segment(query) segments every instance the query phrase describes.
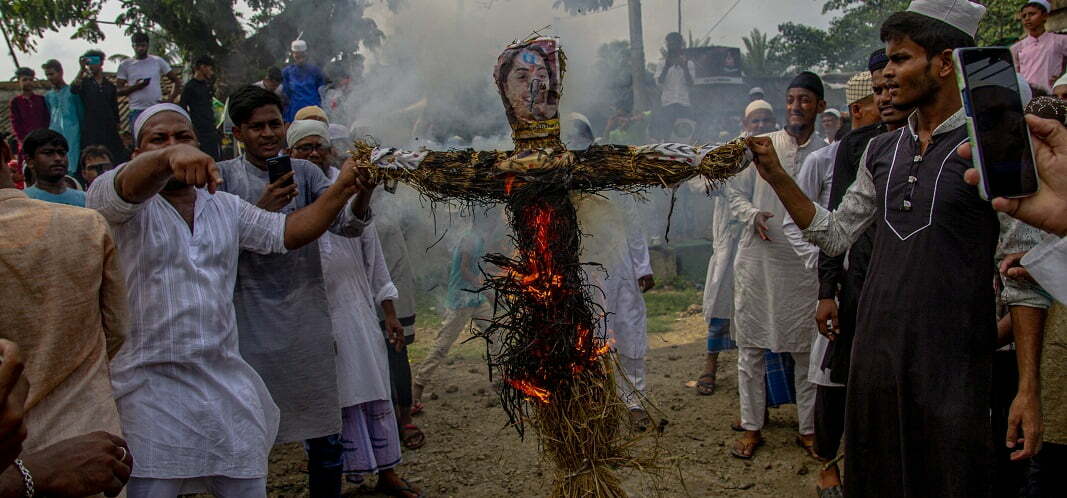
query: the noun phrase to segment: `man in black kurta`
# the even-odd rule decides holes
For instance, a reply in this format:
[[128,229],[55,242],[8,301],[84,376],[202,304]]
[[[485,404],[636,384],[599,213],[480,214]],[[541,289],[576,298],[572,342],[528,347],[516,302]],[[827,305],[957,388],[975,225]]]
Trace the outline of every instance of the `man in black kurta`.
[[71,91],[80,97],[85,113],[81,128],[81,148],[93,145],[101,145],[107,148],[117,164],[129,160],[129,153],[123,144],[118,132],[119,112],[116,87],[102,72],[104,53],[96,50],[90,50],[81,57],[81,70],[76,78],[71,84]]
[[[761,138],[750,139],[761,175],[771,184],[807,238],[829,254],[842,254],[872,223],[877,225],[868,273],[859,301],[846,408],[846,497],[991,497],[992,463],[990,432],[991,360],[996,338],[993,289],[994,255],[1001,229],[995,212],[962,177],[971,164],[956,154],[957,147],[967,141],[966,123],[952,68],[951,48],[974,45],[973,33],[984,7],[950,0],[915,0],[908,12],[893,14],[881,28],[891,63],[882,71],[891,89],[892,103],[899,107],[917,106],[905,128],[873,138],[860,163],[856,179],[833,214],[810,202],[777,163],[772,146]],[[1037,394],[1035,341],[1040,339],[1040,310],[1020,306],[1024,298],[1011,302],[1020,362],[1020,392],[1013,409],[1027,440],[1017,457],[1031,457],[1040,441],[1040,404]],[[946,21],[933,15],[947,11]]]

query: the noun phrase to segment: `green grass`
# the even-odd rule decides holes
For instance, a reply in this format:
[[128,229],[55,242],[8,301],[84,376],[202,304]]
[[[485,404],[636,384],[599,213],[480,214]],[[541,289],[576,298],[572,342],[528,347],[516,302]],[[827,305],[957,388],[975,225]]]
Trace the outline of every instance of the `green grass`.
[[[666,288],[658,288],[644,294],[647,311],[647,330],[649,334],[661,334],[671,330],[680,313],[694,304],[701,304],[703,294],[689,285],[673,285]],[[409,348],[409,355],[412,361],[418,361],[426,357],[431,348],[444,316],[443,301],[442,296],[430,293],[422,293],[416,301],[416,340]],[[462,334],[449,352],[449,357],[457,359],[479,359],[484,356],[485,348],[484,342],[477,340],[462,342],[471,337],[468,331]]]

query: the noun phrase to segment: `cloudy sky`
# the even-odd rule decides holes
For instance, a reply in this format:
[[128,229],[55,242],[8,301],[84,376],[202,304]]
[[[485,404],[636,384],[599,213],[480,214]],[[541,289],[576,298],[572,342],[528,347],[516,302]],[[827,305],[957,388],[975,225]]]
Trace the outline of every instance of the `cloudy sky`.
[[[369,12],[387,34],[395,32],[394,26],[410,16],[435,16],[435,22],[474,27],[490,38],[501,37],[502,42],[523,37],[529,31],[552,24],[551,32],[561,35],[570,52],[593,52],[599,43],[628,38],[626,0],[616,0],[616,8],[601,13],[572,17],[560,10],[551,10],[552,0],[408,0],[407,5],[400,13],[392,13],[381,7],[372,7]],[[683,34],[701,38],[721,19],[722,23],[709,34],[715,44],[741,46],[741,37],[754,28],[774,33],[779,22],[791,21],[825,27],[829,18],[821,15],[822,0],[683,0]],[[666,34],[677,29],[677,0],[642,0],[647,57],[650,61],[658,59],[658,51]],[[90,46],[82,40],[71,40],[72,28],[49,34],[39,41],[37,51],[31,54],[17,53],[20,64],[38,69],[45,60],[55,57],[66,65],[74,65],[77,57]],[[116,53],[131,54],[128,41],[117,27],[105,25],[107,38],[98,46],[110,55]],[[5,80],[14,74],[14,63],[6,53],[0,60],[0,74]],[[118,1],[108,3],[100,19],[111,20],[119,11]],[[114,64],[108,64],[105,69],[114,71]],[[488,47],[495,52],[499,46]]]

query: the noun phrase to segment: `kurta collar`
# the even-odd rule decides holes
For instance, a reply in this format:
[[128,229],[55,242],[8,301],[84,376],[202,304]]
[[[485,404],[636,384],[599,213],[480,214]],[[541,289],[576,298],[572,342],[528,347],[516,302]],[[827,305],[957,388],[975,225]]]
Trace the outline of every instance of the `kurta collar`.
[[[966,124],[966,117],[962,107],[935,128],[931,136],[935,136],[949,132]],[[913,139],[918,139],[917,131],[919,112],[917,109],[909,117],[907,123],[907,127]]]

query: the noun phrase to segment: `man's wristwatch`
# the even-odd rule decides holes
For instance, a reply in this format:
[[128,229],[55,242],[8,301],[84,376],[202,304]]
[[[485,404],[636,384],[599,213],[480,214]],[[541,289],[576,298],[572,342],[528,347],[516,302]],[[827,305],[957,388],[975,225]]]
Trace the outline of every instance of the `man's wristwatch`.
[[15,459],[14,463],[20,472],[22,476],[25,488],[25,494],[26,498],[33,498],[35,495],[34,482],[31,474],[27,468],[26,468],[21,459]]

